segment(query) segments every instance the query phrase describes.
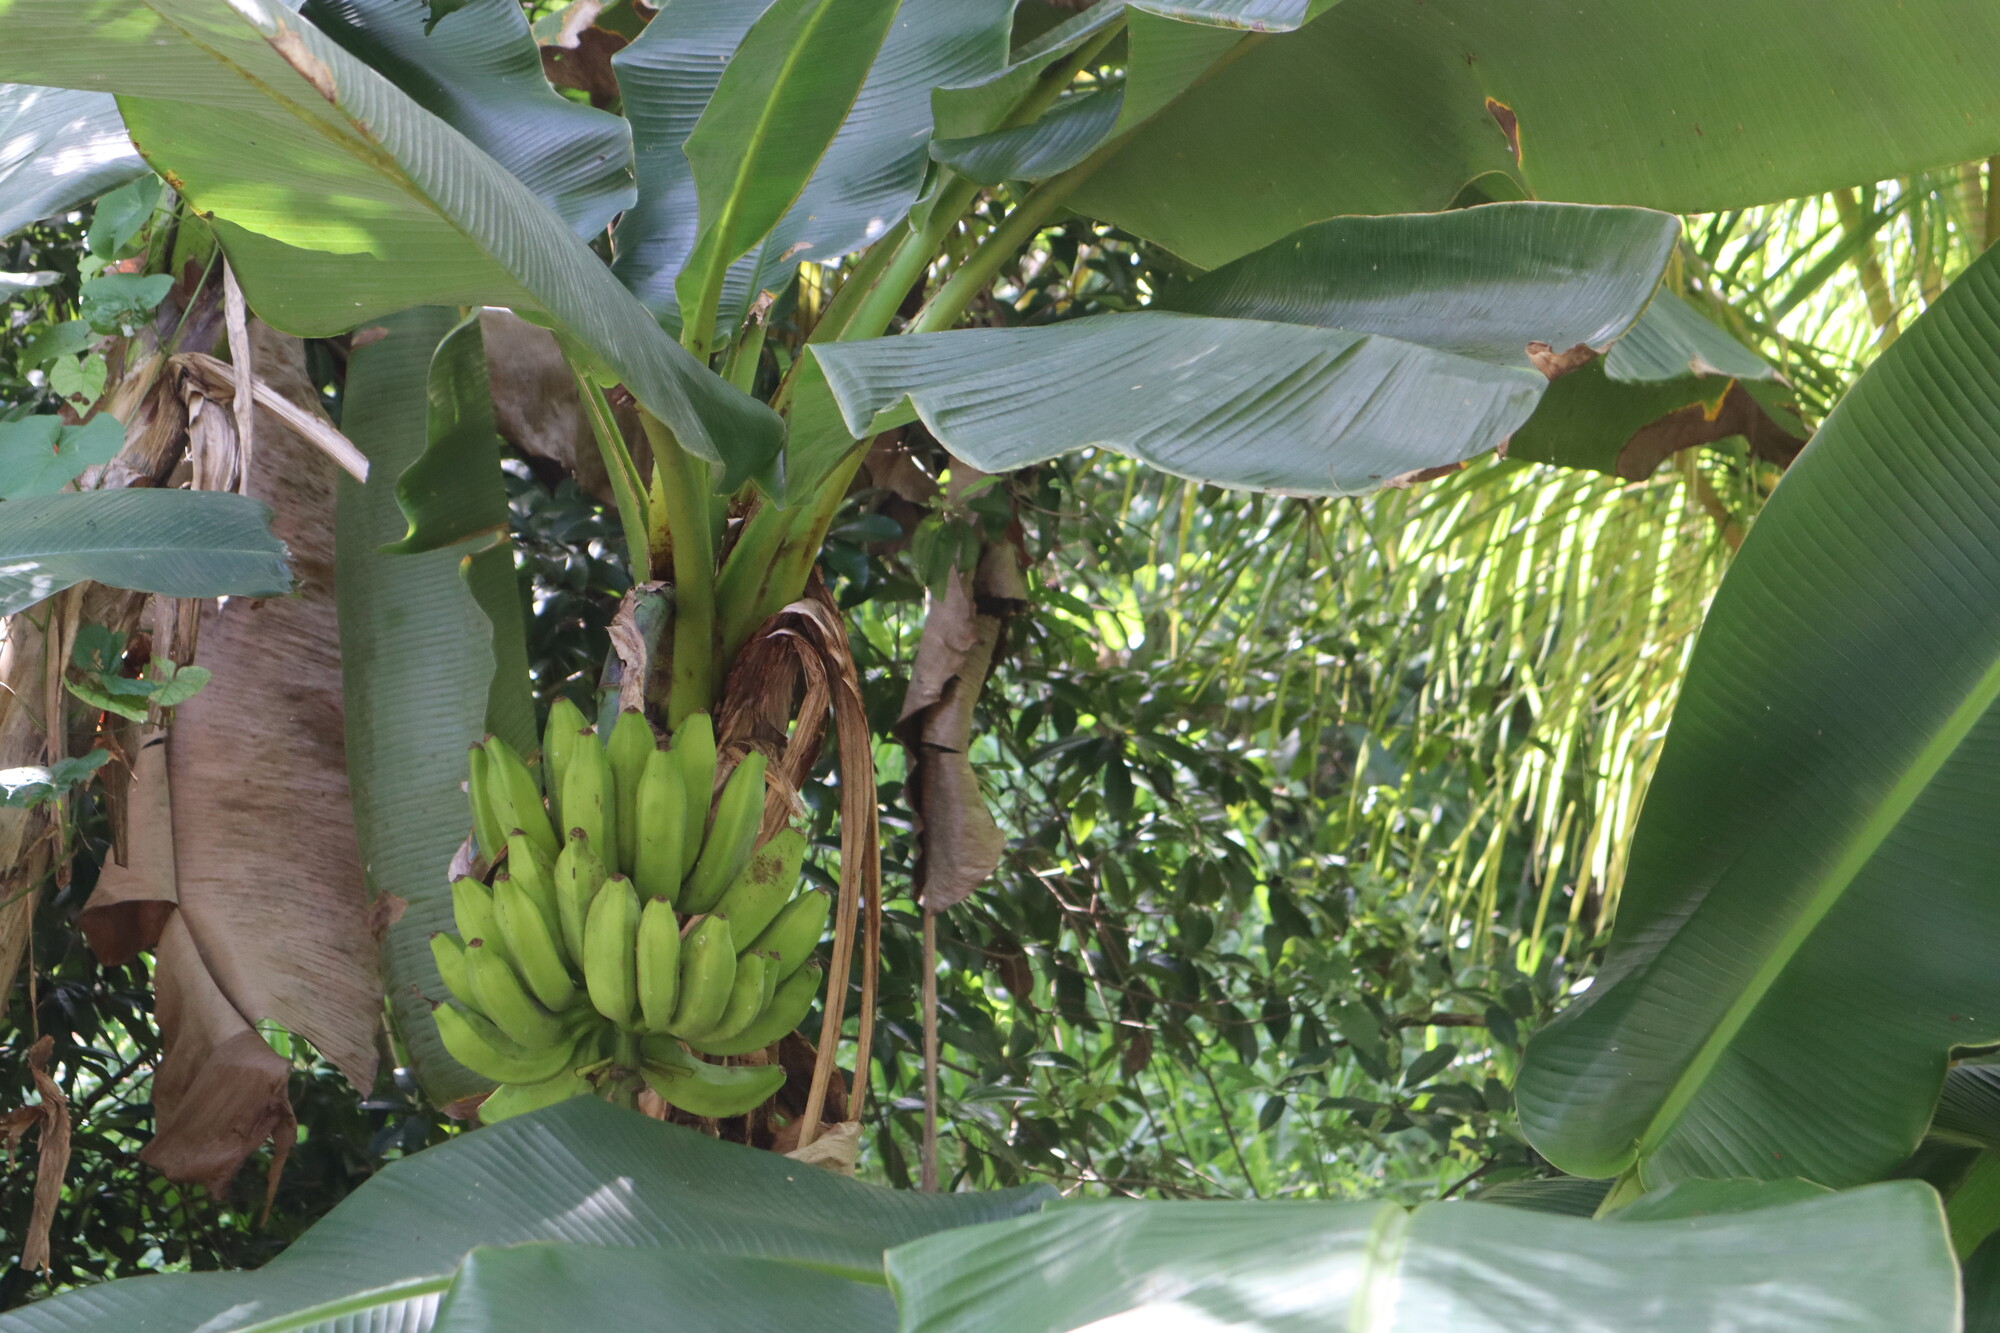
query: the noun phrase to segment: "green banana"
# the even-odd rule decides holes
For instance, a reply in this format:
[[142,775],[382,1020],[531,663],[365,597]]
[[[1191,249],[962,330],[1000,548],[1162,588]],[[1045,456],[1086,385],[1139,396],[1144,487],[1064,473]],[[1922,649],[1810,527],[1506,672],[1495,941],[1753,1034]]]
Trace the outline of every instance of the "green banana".
[[580,971],[584,960],[584,933],[588,910],[609,873],[589,845],[587,838],[573,831],[555,865],[554,886],[560,934],[568,958]]
[[642,1066],[641,1074],[653,1091],[669,1104],[692,1115],[719,1119],[745,1114],[773,1096],[786,1081],[785,1070],[773,1065],[724,1068],[677,1053],[660,1052],[661,1059],[648,1059]]
[[560,924],[553,883],[553,863],[526,835],[517,830],[508,837],[508,855],[505,872],[519,888],[523,890],[541,913],[552,934],[559,934]]
[[779,980],[790,977],[810,958],[823,933],[831,908],[831,897],[825,890],[810,888],[801,893],[782,909],[775,918],[751,943],[749,948],[776,955]]
[[551,1078],[537,1083],[505,1083],[486,1098],[479,1108],[479,1117],[483,1124],[491,1125],[514,1116],[543,1108],[577,1096],[590,1095],[594,1089],[587,1079],[566,1068]]
[[[679,762],[671,751],[655,749],[647,758],[639,781],[633,817],[634,849],[631,875],[641,895],[677,902],[683,876],[682,848],[686,830],[686,804]],[[622,809],[620,831],[625,828]]]
[[622,868],[618,855],[616,799],[608,756],[600,745],[581,745],[572,759],[564,782],[563,805],[566,821],[572,830],[581,830],[591,848],[612,872]]
[[747,948],[786,906],[799,882],[800,870],[807,845],[806,837],[788,826],[752,854],[748,863],[713,908],[714,913],[729,918],[733,937]]
[[550,811],[557,829],[565,827],[560,818],[560,793],[569,762],[589,725],[580,708],[566,697],[558,697],[551,706],[544,732],[542,755],[542,770]]
[[705,1040],[727,1041],[748,1027],[758,1016],[769,996],[766,980],[769,960],[766,955],[750,952],[738,957],[732,985],[724,1011],[712,1028],[700,1037]]
[[730,1039],[689,1041],[690,1046],[707,1054],[719,1056],[743,1055],[766,1047],[792,1033],[806,1017],[819,994],[823,978],[821,968],[816,964],[795,972],[778,986],[771,999],[753,1021]]
[[646,901],[641,914],[636,943],[636,985],[644,1028],[653,1032],[665,1031],[673,1015],[679,983],[680,927],[671,903],[661,897]]
[[626,877],[615,875],[606,880],[589,909],[584,930],[584,976],[591,1003],[601,1015],[622,1027],[632,1024],[637,1003],[637,941],[641,912],[637,896]]
[[711,1031],[723,1015],[731,996],[737,965],[730,924],[722,917],[708,916],[683,941],[679,995],[668,1030],[680,1037],[696,1037]]
[[496,922],[521,978],[536,999],[551,1012],[562,1012],[579,999],[559,945],[540,906],[517,881],[504,872],[497,877],[493,889]]
[[506,824],[502,820],[496,798],[490,763],[484,750],[477,744],[470,748],[468,761],[469,769],[467,788],[474,824],[475,838],[479,853],[489,864],[497,860],[505,841]]
[[454,919],[460,939],[466,945],[483,942],[505,957],[507,951],[504,940],[498,929],[493,907],[491,891],[477,879],[466,877],[451,882]]
[[491,736],[484,742],[489,762],[489,777],[496,808],[502,814],[502,831],[521,830],[551,859],[559,852],[559,843],[543,802],[543,795],[537,778],[511,746],[497,736]]
[[465,958],[468,982],[477,1008],[510,1038],[526,1048],[537,1049],[557,1043],[563,1037],[563,1025],[556,1015],[543,1008],[529,993],[507,959],[500,952],[479,942],[468,942]]
[[470,992],[464,961],[465,944],[458,936],[445,932],[437,932],[430,937],[429,943],[440,977],[452,996],[464,1001],[470,1002]]
[[529,1047],[515,1041],[484,1016],[446,1004],[433,1012],[442,1043],[453,1058],[476,1074],[500,1083],[533,1083],[554,1077],[571,1061],[574,1042]]
[[680,878],[684,880],[692,871],[702,846],[710,812],[717,762],[713,725],[708,713],[690,714],[674,733],[671,748],[680,770],[686,807],[682,838]]
[[606,754],[611,772],[616,805],[616,825],[619,865],[630,874],[636,865],[637,803],[640,781],[648,759],[658,748],[652,729],[641,712],[633,710],[621,713],[605,743]]
[[688,916],[710,912],[728,888],[744,870],[754,852],[764,810],[766,757],[754,750],[744,756],[722,787],[700,855],[684,883],[678,905]]

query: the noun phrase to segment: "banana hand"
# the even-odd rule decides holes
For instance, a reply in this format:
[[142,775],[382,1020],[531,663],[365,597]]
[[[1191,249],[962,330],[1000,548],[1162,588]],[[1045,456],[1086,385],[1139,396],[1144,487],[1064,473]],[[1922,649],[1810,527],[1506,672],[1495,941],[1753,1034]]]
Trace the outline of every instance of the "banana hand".
[[766,759],[761,751],[747,753],[730,775],[716,801],[713,817],[694,869],[684,882],[678,906],[687,915],[697,915],[711,911],[751,859],[764,812]]
[[823,890],[809,889],[791,901],[753,941],[749,948],[775,955],[778,959],[777,970],[780,980],[788,978],[804,966],[822,936],[831,908],[831,896]]
[[780,984],[756,1019],[733,1038],[726,1040],[691,1040],[688,1044],[698,1051],[717,1056],[741,1055],[764,1048],[792,1033],[806,1017],[820,992],[822,973],[817,964],[795,972]]
[[534,1083],[554,1077],[569,1064],[574,1042],[530,1048],[510,1039],[489,1019],[448,1004],[433,1011],[440,1037],[448,1053],[472,1072],[499,1083]]
[[467,977],[477,1008],[511,1039],[531,1051],[558,1044],[564,1038],[562,1021],[541,1006],[528,992],[508,960],[495,949],[476,943],[468,943],[465,956]]
[[783,1069],[774,1065],[726,1068],[662,1051],[666,1059],[645,1061],[641,1073],[648,1085],[667,1103],[692,1115],[719,1119],[745,1114],[771,1097],[783,1086],[786,1076]]
[[800,869],[807,846],[806,837],[788,826],[752,854],[750,861],[711,910],[730,919],[733,938],[744,947],[757,938],[788,903],[799,883]]

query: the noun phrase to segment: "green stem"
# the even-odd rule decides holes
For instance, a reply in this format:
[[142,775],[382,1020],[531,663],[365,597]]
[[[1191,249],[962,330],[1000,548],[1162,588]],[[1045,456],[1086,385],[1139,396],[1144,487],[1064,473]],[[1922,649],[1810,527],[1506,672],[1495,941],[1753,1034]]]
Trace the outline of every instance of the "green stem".
[[676,728],[688,715],[709,710],[714,700],[716,680],[715,603],[715,545],[708,464],[679,446],[670,428],[642,410],[641,420],[654,453],[656,490],[662,498],[669,535],[675,596],[671,674],[668,701],[668,725]]
[[1618,1177],[1593,1216],[1599,1219],[1607,1217],[1645,1192],[1639,1178],[1637,1166],[1635,1165]]
[[784,510],[766,503],[746,522],[721,574],[721,660],[730,661],[761,623],[801,595],[825,537],[866,454],[866,441],[857,445],[828,475],[809,504]]
[[926,333],[950,328],[979,293],[984,290],[1003,265],[1013,258],[1036,234],[1072,192],[1103,162],[1102,153],[1034,188],[978,246],[915,317],[908,328],[908,333]]
[[849,272],[808,335],[808,343],[836,340],[866,296],[875,288],[888,264],[910,235],[910,228],[907,219],[877,241]]
[[746,394],[751,394],[769,326],[760,320],[753,325],[732,347],[725,361],[722,377]]
[[613,413],[600,386],[570,349],[564,346],[564,353],[606,468],[618,508],[635,580],[650,577],[652,547],[648,500],[640,475],[627,449]]

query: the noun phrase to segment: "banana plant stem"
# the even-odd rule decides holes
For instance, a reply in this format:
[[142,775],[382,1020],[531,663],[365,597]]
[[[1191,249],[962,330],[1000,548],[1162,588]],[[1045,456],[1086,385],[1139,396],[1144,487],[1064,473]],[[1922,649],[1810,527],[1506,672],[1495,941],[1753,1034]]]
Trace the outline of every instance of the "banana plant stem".
[[711,708],[716,684],[715,545],[708,464],[680,447],[669,427],[642,410],[641,420],[653,451],[656,487],[666,510],[675,594],[671,673],[668,697],[668,726],[677,728],[688,715]]
[[809,504],[787,509],[766,505],[749,518],[722,574],[721,587],[726,591],[719,630],[722,661],[730,661],[760,624],[802,594],[825,537],[869,448],[864,440],[828,474]]

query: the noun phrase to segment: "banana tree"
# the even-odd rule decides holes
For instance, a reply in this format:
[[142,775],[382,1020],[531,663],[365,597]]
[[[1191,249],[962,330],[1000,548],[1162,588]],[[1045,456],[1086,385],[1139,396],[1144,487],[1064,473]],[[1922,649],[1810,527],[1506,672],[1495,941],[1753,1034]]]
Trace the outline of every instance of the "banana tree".
[[[643,971],[668,972],[692,995],[691,961],[717,951],[697,923],[780,833],[829,727],[841,742],[841,888],[813,1070],[782,1141],[806,1147],[821,1132],[855,951],[863,953],[854,1070],[866,1084],[878,887],[870,742],[837,610],[813,586],[814,559],[873,439],[925,431],[968,471],[1008,472],[1074,449],[1107,449],[1200,481],[1310,495],[1348,495],[1418,480],[1492,451],[1631,474],[1674,449],[1739,433],[1783,459],[1804,434],[1775,372],[1663,290],[1684,210],[1744,204],[2000,150],[1996,93],[1964,56],[1997,19],[1969,0],[1927,0],[1886,15],[1809,21],[1793,0],[1502,21],[1469,2],[1409,11],[1391,0],[1101,3],[1049,26],[1006,0],[901,7],[889,0],[584,5],[617,51],[603,108],[552,91],[530,25],[512,1],[13,0],[0,11],[0,80],[113,95],[130,142],[177,196],[180,224],[265,325],[345,351],[345,433],[374,466],[365,483],[341,484],[336,550],[348,768],[390,1003],[413,1070],[440,1104],[519,1087],[511,1108],[595,1090],[636,1099],[641,1065],[664,1101],[718,1072],[680,1047],[726,1047],[710,1025],[645,1015]],[[480,308],[512,308],[566,369],[641,581],[614,624],[615,657],[585,703],[606,746],[535,726],[505,573],[504,507]],[[1046,228],[1076,210],[1177,253],[1191,271],[1128,314],[1025,322],[1007,280]],[[673,968],[630,948],[651,908],[598,891],[566,921],[558,886],[578,827],[607,873],[646,793],[635,779],[680,751],[682,871],[654,931]],[[1761,37],[1808,43],[1800,58],[1702,79],[1697,103],[1661,92]],[[761,795],[752,838],[704,874],[700,830]],[[963,783],[962,751],[919,761],[928,832]],[[432,1008],[455,993],[504,1025],[447,1043]],[[601,978],[588,962],[600,903],[625,947]],[[726,1005],[774,1013],[733,963]],[[539,874],[549,895],[510,913],[505,902]],[[1586,52],[1645,53],[1615,78]],[[562,1042],[553,1064],[492,1061]],[[707,729],[718,762],[685,763]]]

